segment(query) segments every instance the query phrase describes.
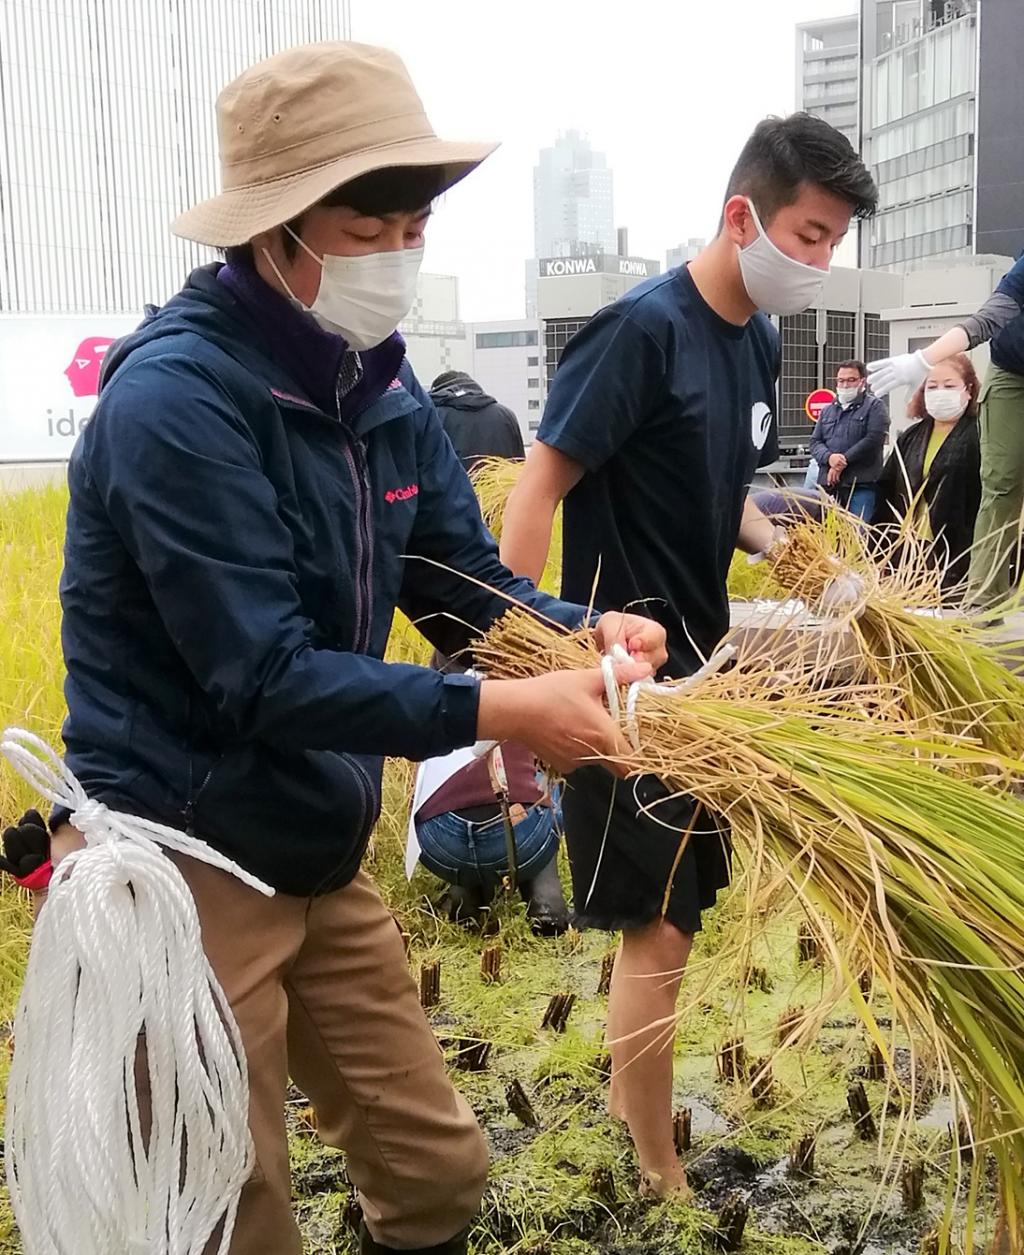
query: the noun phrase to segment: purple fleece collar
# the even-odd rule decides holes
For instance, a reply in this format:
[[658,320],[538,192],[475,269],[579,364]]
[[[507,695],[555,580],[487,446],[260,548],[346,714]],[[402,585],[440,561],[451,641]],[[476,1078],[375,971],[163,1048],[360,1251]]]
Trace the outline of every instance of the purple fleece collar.
[[[332,416],[337,413],[336,387],[342,360],[348,346],[343,338],[325,331],[262,279],[255,269],[236,260],[222,266],[217,275],[254,321],[270,346],[274,357],[317,407]],[[348,421],[385,392],[397,374],[405,355],[405,342],[396,331],[382,344],[360,354],[363,371],[360,381],[343,400],[341,418]]]

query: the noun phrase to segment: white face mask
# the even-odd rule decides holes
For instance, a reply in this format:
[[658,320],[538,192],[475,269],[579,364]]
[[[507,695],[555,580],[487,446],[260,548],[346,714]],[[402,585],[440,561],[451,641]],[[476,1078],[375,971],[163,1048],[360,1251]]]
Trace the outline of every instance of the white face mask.
[[845,386],[841,387],[837,386],[836,392],[837,398],[841,406],[846,407],[854,403],[860,394],[861,389],[859,384],[855,386]]
[[312,305],[307,307],[296,298],[266,248],[264,255],[294,305],[310,314],[323,329],[344,338],[352,350],[365,351],[383,343],[395,330],[412,306],[416,293],[416,284],[424,253],[423,247],[351,257],[329,254],[320,259],[289,227],[285,227],[296,241],[322,268],[319,291]]
[[949,387],[940,387],[924,390],[924,404],[929,415],[936,421],[949,421],[960,418],[968,405],[968,394],[963,388]]
[[741,276],[749,298],[761,311],[782,315],[799,313],[812,305],[822,291],[828,272],[799,262],[782,252],[770,239],[762,226],[753,203],[748,199],[748,204],[758,235],[757,239],[745,247],[738,247]]

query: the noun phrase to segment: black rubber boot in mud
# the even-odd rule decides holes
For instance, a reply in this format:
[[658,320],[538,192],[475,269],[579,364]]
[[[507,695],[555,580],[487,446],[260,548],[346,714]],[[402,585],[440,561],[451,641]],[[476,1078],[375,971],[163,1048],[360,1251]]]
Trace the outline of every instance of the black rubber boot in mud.
[[557,857],[553,857],[532,880],[521,885],[520,892],[527,905],[527,914],[535,933],[541,936],[555,936],[563,934],[569,928],[569,914],[557,869]]
[[494,895],[476,887],[450,885],[438,903],[438,908],[450,921],[470,928],[481,926]]

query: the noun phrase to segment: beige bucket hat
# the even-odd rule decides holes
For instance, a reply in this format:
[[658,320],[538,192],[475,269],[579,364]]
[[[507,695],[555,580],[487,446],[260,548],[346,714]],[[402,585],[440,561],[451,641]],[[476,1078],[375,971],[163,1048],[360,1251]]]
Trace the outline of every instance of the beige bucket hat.
[[349,42],[323,42],[282,51],[245,71],[221,92],[217,104],[222,193],[182,213],[170,227],[175,234],[214,247],[239,245],[303,212],[335,188],[373,170],[404,166],[436,166],[444,168],[442,191],[455,184],[495,150],[495,143],[456,143],[437,138],[401,58],[387,49]]

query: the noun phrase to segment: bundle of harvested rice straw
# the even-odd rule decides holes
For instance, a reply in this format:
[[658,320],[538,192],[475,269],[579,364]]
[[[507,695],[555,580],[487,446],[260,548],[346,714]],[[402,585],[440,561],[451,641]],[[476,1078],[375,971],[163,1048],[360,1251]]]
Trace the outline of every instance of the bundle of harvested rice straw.
[[[973,740],[932,717],[912,719],[915,698],[895,653],[879,665],[882,681],[829,687],[817,651],[796,668],[791,656],[782,675],[770,658],[749,657],[688,687],[641,687],[631,707],[629,773],[654,773],[730,822],[734,851],[747,880],[775,891],[786,883],[827,942],[826,952],[870,1036],[891,1064],[893,1036],[884,1033],[873,1008],[880,994],[886,994],[893,1018],[911,1043],[923,1047],[977,1148],[988,1148],[995,1162],[1013,1251],[1024,1249],[1024,849],[1024,803],[1011,789],[1019,763],[998,750],[1010,740],[1005,729]],[[589,632],[566,634],[513,609],[473,648],[478,665],[495,678],[523,678],[555,669],[591,668],[601,662]],[[966,1250],[972,1250],[976,1200],[987,1155],[980,1149],[968,1170],[952,1155],[950,1201],[939,1247],[950,1250],[953,1188],[966,1171]],[[958,689],[963,711],[950,721],[980,732],[998,706],[990,700],[969,719],[970,694]],[[912,1092],[897,1129],[896,1142],[911,1137]],[[941,685],[964,682],[956,666],[941,670]],[[865,651],[874,644],[864,615],[858,622],[865,634]],[[974,674],[975,693],[989,682],[983,670]],[[862,993],[858,977],[871,974],[870,993]]]
[[[942,588],[942,570],[927,558],[930,546],[908,526],[891,532],[887,539],[866,531],[854,517],[838,509],[829,511],[821,524],[809,521],[796,525],[773,553],[773,576],[778,583],[813,608],[819,606],[832,582],[854,577],[860,588],[859,604],[847,620],[860,677],[898,695],[908,717],[941,730],[973,737],[987,748],[1017,760],[1024,758],[1024,679],[995,652],[977,621],[964,612],[948,610],[949,591]],[[1007,646],[1003,652],[1012,656],[1015,647]]]

